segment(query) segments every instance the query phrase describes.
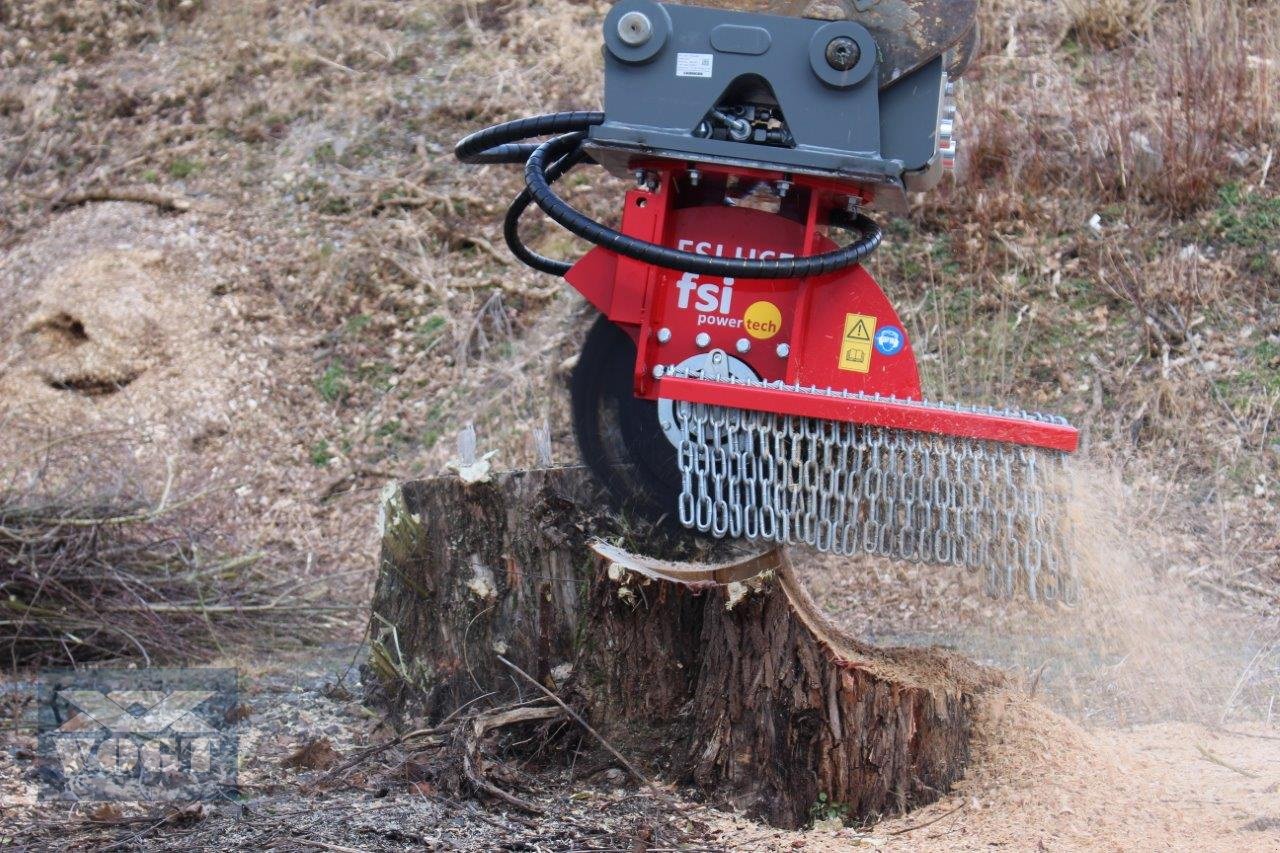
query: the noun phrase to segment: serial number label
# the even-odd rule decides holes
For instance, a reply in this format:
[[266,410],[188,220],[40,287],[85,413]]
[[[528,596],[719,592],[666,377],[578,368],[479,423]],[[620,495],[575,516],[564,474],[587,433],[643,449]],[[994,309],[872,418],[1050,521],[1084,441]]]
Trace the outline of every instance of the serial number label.
[[710,78],[713,74],[714,55],[698,53],[678,53],[676,60],[676,76],[683,77]]

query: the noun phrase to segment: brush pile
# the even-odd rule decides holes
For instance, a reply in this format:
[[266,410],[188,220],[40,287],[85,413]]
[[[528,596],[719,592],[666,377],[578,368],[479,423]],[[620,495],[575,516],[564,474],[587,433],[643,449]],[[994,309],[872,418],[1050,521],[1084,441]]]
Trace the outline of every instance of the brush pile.
[[206,659],[231,647],[313,635],[327,623],[331,609],[314,604],[326,591],[318,584],[305,585],[265,553],[237,553],[201,527],[189,511],[196,498],[149,505],[116,495],[96,501],[56,501],[16,492],[0,492],[0,660],[10,666],[66,664],[109,658],[134,658],[147,665],[165,661]]

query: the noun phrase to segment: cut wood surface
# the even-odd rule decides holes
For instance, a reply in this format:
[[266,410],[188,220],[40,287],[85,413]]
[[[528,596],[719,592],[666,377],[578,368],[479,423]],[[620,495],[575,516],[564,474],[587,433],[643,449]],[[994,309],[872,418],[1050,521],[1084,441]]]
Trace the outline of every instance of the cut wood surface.
[[701,562],[698,543],[646,536],[646,550],[661,547],[687,559],[640,555],[638,546],[605,511],[596,484],[583,468],[560,468],[507,473],[474,485],[451,477],[405,483],[384,494],[382,561],[373,604],[369,697],[398,715],[424,715],[433,722],[467,707],[481,708],[537,695],[498,658],[503,656],[582,711],[594,727],[652,776],[695,785],[708,795],[786,828],[802,825],[820,798],[858,818],[896,812],[936,799],[960,777],[968,760],[974,698],[1000,677],[940,649],[877,649],[848,636],[829,620],[797,580],[786,550],[749,551],[718,562]]

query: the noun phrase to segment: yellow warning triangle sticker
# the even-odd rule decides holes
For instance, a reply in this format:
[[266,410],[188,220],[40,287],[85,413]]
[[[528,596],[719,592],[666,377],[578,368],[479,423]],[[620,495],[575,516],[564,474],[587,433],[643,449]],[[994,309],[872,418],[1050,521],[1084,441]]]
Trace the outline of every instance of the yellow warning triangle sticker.
[[858,319],[846,335],[846,340],[855,340],[870,341],[870,336],[865,321]]

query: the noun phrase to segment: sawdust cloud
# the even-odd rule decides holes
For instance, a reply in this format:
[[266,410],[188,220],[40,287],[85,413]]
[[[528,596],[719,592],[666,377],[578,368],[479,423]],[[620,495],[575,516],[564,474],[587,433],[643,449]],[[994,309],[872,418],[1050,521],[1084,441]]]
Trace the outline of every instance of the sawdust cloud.
[[1224,624],[1188,591],[1183,582],[1169,575],[1160,543],[1171,520],[1139,506],[1115,470],[1084,459],[1067,467],[1063,480],[1067,550],[1081,583],[1080,602],[1057,613],[1052,623],[1062,647],[1075,645],[1077,652],[1066,666],[1063,682],[1068,691],[1080,690],[1088,680],[1095,695],[1100,691],[1110,700],[1104,703],[1107,714],[1122,723],[1169,719],[1216,723],[1240,678],[1240,650]]

